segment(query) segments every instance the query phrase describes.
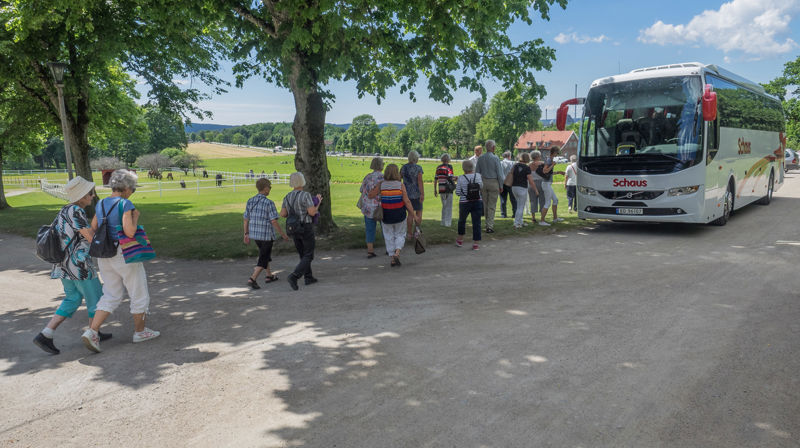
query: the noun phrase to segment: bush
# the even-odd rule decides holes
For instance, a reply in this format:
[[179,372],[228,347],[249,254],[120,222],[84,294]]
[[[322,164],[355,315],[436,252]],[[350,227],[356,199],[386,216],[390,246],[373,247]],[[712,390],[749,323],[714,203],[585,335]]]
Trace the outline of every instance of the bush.
[[93,170],[99,170],[120,169],[127,168],[127,165],[119,159],[115,157],[101,157],[90,161],[90,165]]

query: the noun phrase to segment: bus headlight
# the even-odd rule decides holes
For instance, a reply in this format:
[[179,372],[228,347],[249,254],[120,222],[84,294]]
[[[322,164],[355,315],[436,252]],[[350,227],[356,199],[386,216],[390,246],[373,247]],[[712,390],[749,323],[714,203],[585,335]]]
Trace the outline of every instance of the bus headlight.
[[690,186],[674,188],[668,190],[668,196],[677,196],[691,194],[697,192],[700,186],[696,185],[694,186]]
[[591,195],[593,196],[597,194],[597,190],[587,187],[583,186],[579,186],[578,188],[579,192],[585,195]]

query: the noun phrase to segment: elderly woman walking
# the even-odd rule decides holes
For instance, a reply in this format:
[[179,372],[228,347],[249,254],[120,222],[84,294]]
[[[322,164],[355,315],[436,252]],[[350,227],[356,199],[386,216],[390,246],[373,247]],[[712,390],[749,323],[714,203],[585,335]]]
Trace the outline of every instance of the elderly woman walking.
[[[89,246],[94,234],[84,209],[93,203],[95,184],[78,176],[69,181],[64,189],[70,203],[61,209],[56,219],[53,231],[58,232],[61,247],[66,253],[65,259],[60,263],[53,266],[50,277],[61,281],[64,291],[65,297],[51,319],[45,327],[35,338],[33,342],[44,351],[53,354],[59,354],[60,350],[54,346],[54,332],[60,324],[73,315],[83,301],[85,301],[90,323],[95,314],[97,304],[102,294],[102,288],[89,253]],[[99,340],[106,340],[112,335],[98,332]]]
[[463,175],[458,177],[456,189],[456,193],[459,197],[459,217],[457,225],[457,231],[458,235],[456,243],[458,247],[462,246],[465,233],[467,216],[471,216],[472,220],[473,243],[472,250],[478,250],[481,237],[481,218],[483,211],[483,203],[481,193],[481,189],[483,185],[480,173],[474,173],[474,165],[472,161],[468,159],[462,162]]
[[293,240],[300,259],[293,272],[288,276],[287,280],[293,290],[299,290],[298,281],[302,276],[306,286],[319,281],[312,274],[311,263],[314,257],[315,243],[315,237],[313,225],[313,216],[317,214],[319,204],[323,200],[321,195],[317,194],[318,204],[314,205],[314,199],[311,194],[303,190],[306,183],[304,175],[298,171],[290,175],[289,183],[293,190],[284,197],[280,213],[281,217],[287,218],[287,229],[290,221],[297,224],[293,233],[289,235]]
[[436,169],[435,176],[434,195],[440,197],[442,202],[441,223],[442,226],[450,227],[452,222],[452,202],[456,179],[454,175],[453,167],[450,164],[451,159],[449,154],[445,153],[441,156],[441,163]]
[[273,201],[267,197],[271,190],[271,181],[265,178],[259,178],[255,184],[258,194],[249,199],[243,216],[244,244],[249,244],[251,240],[254,241],[259,250],[258,260],[252,274],[246,283],[253,289],[260,289],[258,282],[258,277],[263,270],[266,274],[265,283],[270,283],[279,279],[272,273],[269,266],[273,244],[278,234],[285,240],[289,239],[278,223],[279,214]]
[[373,171],[365,176],[362,181],[360,189],[361,197],[361,211],[364,216],[367,251],[367,258],[373,258],[377,256],[374,250],[374,244],[377,226],[376,212],[381,206],[379,197],[369,198],[369,192],[371,191],[385,179],[382,172],[384,164],[382,157],[374,157],[371,162],[370,167]]
[[405,186],[401,181],[401,177],[397,164],[388,164],[384,172],[384,180],[374,187],[369,194],[370,199],[380,196],[381,206],[383,211],[382,230],[386,246],[387,253],[390,258],[390,266],[401,266],[399,256],[405,242],[407,229],[407,211],[412,220],[419,224],[422,216],[415,216],[412,203],[408,196]]
[[[411,217],[415,216],[421,220],[424,200],[423,171],[422,167],[418,163],[420,154],[415,151],[410,151],[408,155],[408,163],[402,166],[400,173],[406,192],[414,210]],[[409,237],[413,234],[412,230],[415,219],[408,220],[407,227],[407,234]]]
[[[517,204],[525,204],[529,188],[533,190],[538,196],[539,191],[535,184],[530,166],[530,154],[523,152],[518,156],[518,162],[514,165],[509,173],[511,177],[512,192],[516,200]],[[524,205],[516,208],[514,219],[514,228],[518,229],[525,225],[524,220]]]
[[[133,315],[134,325],[133,343],[137,343],[156,338],[160,333],[145,326],[146,315],[149,309],[150,299],[146,273],[142,262],[126,263],[122,253],[122,247],[118,247],[116,255],[110,258],[98,258],[98,265],[103,281],[103,294],[98,303],[95,315],[89,328],[82,335],[83,344],[90,350],[100,352],[100,338],[98,332],[99,328],[108,317],[121,303],[126,291],[130,299],[130,311]],[[140,214],[129,198],[136,190],[137,175],[127,170],[121,169],[113,172],[109,181],[112,192],[110,196],[97,203],[92,224],[94,232],[106,220],[109,231],[113,239],[118,241],[118,236],[114,229],[120,229],[129,239],[135,236]]]

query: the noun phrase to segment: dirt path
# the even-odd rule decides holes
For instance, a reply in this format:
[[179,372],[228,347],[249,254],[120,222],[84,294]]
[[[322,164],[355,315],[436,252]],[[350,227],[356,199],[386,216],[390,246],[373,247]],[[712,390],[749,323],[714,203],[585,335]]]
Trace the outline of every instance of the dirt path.
[[404,254],[402,268],[389,268],[382,258],[367,260],[360,251],[318,255],[313,267],[321,283],[292,292],[283,279],[296,257],[275,257],[281,281],[254,292],[243,286],[252,261],[190,262],[160,259],[147,265],[152,296],[150,326],[163,332],[158,340],[135,345],[130,342],[132,327],[125,302],[108,326],[115,335],[100,354],[90,354],[78,341],[86,311],[81,310],[55,333],[61,355],[47,356],[30,342],[50,317],[62,296],[60,283],[47,279],[45,266],[31,255],[31,240],[0,234],[0,447],[78,446],[213,447],[440,447],[622,446],[791,447],[800,439],[800,305],[796,269],[800,245],[795,223],[800,207],[800,176],[792,176],[769,207],[750,206],[724,227],[603,224],[557,235],[484,242],[479,252],[450,246],[434,248],[424,255]]

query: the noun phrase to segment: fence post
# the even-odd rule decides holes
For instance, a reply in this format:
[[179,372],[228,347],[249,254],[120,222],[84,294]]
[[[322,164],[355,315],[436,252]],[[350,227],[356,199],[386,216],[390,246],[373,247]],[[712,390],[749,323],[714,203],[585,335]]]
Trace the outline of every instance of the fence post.
[[158,181],[159,192],[159,196],[162,197],[163,197],[162,186],[161,180]]
[[200,194],[199,190],[200,188],[200,180],[198,179],[196,180],[197,186],[197,194]]
[[233,180],[233,191],[236,192],[236,178],[234,175]]

